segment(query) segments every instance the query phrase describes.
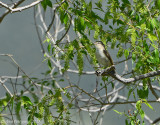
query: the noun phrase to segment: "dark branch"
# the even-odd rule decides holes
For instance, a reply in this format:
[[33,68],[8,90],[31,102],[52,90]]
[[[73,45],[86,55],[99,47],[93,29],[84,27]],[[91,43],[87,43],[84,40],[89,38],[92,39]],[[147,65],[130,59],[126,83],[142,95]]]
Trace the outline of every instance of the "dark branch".
[[154,120],[152,124],[155,124],[160,121],[160,117],[158,118],[155,120]]
[[52,20],[46,32],[47,33],[50,29],[53,24],[55,19],[55,15],[57,10],[65,1],[66,0],[63,0],[59,5],[55,7],[54,12],[54,16],[53,14]]

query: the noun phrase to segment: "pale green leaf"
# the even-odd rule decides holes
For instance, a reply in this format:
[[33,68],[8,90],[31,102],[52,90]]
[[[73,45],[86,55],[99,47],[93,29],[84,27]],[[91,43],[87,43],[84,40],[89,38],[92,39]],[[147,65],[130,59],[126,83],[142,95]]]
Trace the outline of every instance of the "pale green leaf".
[[48,65],[49,69],[52,69],[52,65],[50,60],[48,58]]
[[125,51],[124,49],[124,54],[126,58],[127,59],[129,55],[129,51],[126,49]]
[[153,107],[146,101],[148,100],[143,99],[144,103],[151,109],[153,110]]
[[157,41],[157,39],[156,35],[149,33],[148,32],[148,37],[153,43],[153,41]]
[[142,121],[143,121],[145,114],[143,110],[141,108],[139,111]]
[[120,112],[116,110],[112,110],[121,115],[124,113],[122,112]]
[[136,105],[136,109],[139,110],[141,109],[141,100],[140,100],[138,101],[137,101]]
[[134,31],[131,35],[131,42],[134,44],[136,40],[137,35],[136,34]]
[[154,17],[151,21],[151,24],[153,28],[158,28],[158,24],[156,19]]
[[51,49],[51,43],[49,43],[47,48],[48,50],[49,53]]
[[157,5],[160,11],[160,0],[157,0]]

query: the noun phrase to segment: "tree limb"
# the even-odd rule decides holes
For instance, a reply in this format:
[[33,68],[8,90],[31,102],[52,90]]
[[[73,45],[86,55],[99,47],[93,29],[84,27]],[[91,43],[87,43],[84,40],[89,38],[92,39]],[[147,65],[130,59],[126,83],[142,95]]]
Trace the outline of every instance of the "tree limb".
[[119,75],[116,73],[113,74],[113,72],[111,72],[111,68],[112,70],[114,66],[113,66],[109,67],[109,68],[96,71],[95,75],[96,74],[97,75],[106,76],[110,76],[119,81],[125,84],[129,84],[133,82],[135,82],[142,79],[152,77],[158,75],[160,75],[160,70],[154,71],[148,73],[133,77],[134,78],[124,78]]
[[25,1],[26,0],[22,0],[18,1],[16,4],[15,2],[13,6],[11,6],[11,7],[4,3],[0,1],[0,5],[8,10],[0,17],[0,23],[1,23],[3,19],[7,14],[17,12],[21,12],[23,10],[28,9],[38,4],[42,1],[44,0],[38,0],[28,5],[21,7],[16,8],[17,6],[21,4],[21,3]]
[[20,0],[16,3],[14,3],[14,5],[10,7],[9,6],[7,7],[7,4],[5,4],[1,2],[0,5],[8,9],[0,18],[0,23],[1,23],[5,16],[9,14],[11,11],[11,10],[7,8],[14,8],[15,8],[24,2],[26,0]]

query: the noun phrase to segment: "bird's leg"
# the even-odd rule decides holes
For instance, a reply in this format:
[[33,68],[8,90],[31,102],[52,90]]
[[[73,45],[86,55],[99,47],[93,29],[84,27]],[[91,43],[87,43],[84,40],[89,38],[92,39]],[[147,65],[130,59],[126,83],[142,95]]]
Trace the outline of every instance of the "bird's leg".
[[108,75],[116,73],[115,72],[115,66],[113,65],[104,69],[97,70],[96,73],[97,76],[102,75],[106,75],[104,76]]

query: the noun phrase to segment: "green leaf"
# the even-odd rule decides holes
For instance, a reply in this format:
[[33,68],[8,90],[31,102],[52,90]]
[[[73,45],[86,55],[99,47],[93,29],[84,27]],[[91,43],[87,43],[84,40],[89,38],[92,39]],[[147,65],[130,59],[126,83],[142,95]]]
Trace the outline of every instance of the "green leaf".
[[21,107],[21,102],[20,101],[15,105],[15,109],[13,110],[15,110],[16,118],[20,121],[21,121],[21,117],[20,113]]
[[86,21],[85,24],[90,30],[93,30],[93,25],[89,22]]
[[139,98],[143,99],[147,98],[149,93],[148,88],[144,88],[146,89],[139,89],[141,90],[137,89],[137,93],[139,97]]
[[79,51],[78,50],[77,57],[77,63],[79,70],[80,75],[81,74],[83,70],[83,54]]
[[125,125],[129,125],[128,120],[127,122],[127,118],[125,121]]
[[153,28],[158,28],[159,27],[158,24],[157,20],[154,18],[151,20],[151,24]]
[[80,25],[82,31],[84,31],[86,26],[85,23],[84,19],[81,17],[80,19],[80,23],[81,27]]
[[137,56],[136,55],[135,53],[132,53],[132,60],[135,61]]
[[53,95],[53,93],[51,89],[50,91],[49,89],[48,94]]
[[63,20],[64,24],[66,24],[67,26],[68,20],[69,18],[67,13],[65,13]]
[[46,42],[50,43],[50,39],[48,38],[46,38],[43,43],[47,43]]
[[34,116],[37,118],[42,118],[42,115],[38,113],[34,113]]
[[[108,25],[109,19],[110,19],[114,18],[110,15],[110,12],[109,12],[105,13],[104,19],[106,25],[107,23]],[[110,27],[111,29],[111,26]]]
[[98,39],[99,33],[100,32],[96,31],[94,33],[94,39]]
[[33,105],[29,97],[26,96],[22,96],[21,98],[24,104],[28,104]]
[[55,47],[53,47],[52,50],[52,55],[54,53],[55,49]]
[[97,3],[95,3],[98,8],[101,9],[102,8],[102,4],[99,0]]
[[60,10],[59,11],[61,23],[64,23],[64,17],[66,13],[64,12],[66,11]]
[[125,23],[121,20],[117,20],[117,24],[119,27],[119,23],[120,24],[124,25]]
[[90,11],[92,10],[92,2],[90,1],[87,8],[89,12]]
[[154,63],[155,65],[158,64],[159,64],[160,58],[159,57],[159,53],[158,49],[155,48],[153,52],[152,57],[151,55],[147,61],[150,61],[150,63]]
[[146,101],[148,100],[143,99],[144,103],[151,109],[153,110],[153,107]]
[[43,0],[41,3],[42,6],[45,11],[46,11],[47,6],[52,7],[52,2],[49,0]]
[[160,0],[157,0],[157,3],[156,4],[160,11]]
[[74,20],[75,22],[75,30],[83,34],[84,29],[85,31],[85,26],[84,19],[82,17],[78,17],[80,18]]
[[133,89],[131,88],[128,93],[128,95],[127,100],[128,100],[130,96],[133,91]]
[[70,45],[68,48],[68,58],[72,60],[73,60],[74,54],[73,55],[74,46]]
[[136,105],[136,109],[139,110],[141,109],[141,103],[142,103],[140,99],[139,101],[137,101]]
[[6,121],[5,117],[0,117],[0,121],[1,125],[7,125],[8,123],[9,122],[6,123],[5,119]]
[[125,113],[121,112],[120,112],[116,110],[112,110],[121,115]]
[[151,33],[148,33],[148,37],[152,42],[157,41],[157,36]]
[[135,29],[129,29],[128,28],[127,33],[131,34],[131,40],[132,44],[135,44],[136,39],[137,35]]
[[155,58],[158,58],[159,60],[159,53],[158,49],[156,49],[154,50]]
[[126,59],[127,59],[129,55],[129,51],[126,49],[125,51],[124,49],[124,54]]
[[78,41],[75,39],[72,44],[76,50],[79,50],[80,48]]
[[140,28],[141,28],[142,31],[145,31],[146,27],[146,24],[141,24]]
[[141,108],[139,111],[142,121],[143,121],[145,114],[143,110]]
[[98,39],[99,33],[99,26],[97,25],[95,25],[95,30],[94,35],[94,39]]
[[134,31],[131,35],[131,42],[134,44],[136,40],[137,35]]
[[123,0],[121,1],[125,4],[129,4],[129,1],[127,0]]
[[123,55],[124,51],[122,47],[120,47],[118,53],[117,52],[117,57],[121,57]]
[[50,60],[49,58],[47,63],[50,70],[52,69],[52,65]]
[[116,39],[112,39],[111,47],[113,50],[115,46],[117,41]]
[[51,49],[51,43],[49,43],[47,49],[49,53]]
[[16,111],[18,114],[21,108],[21,102],[18,102],[16,105]]

